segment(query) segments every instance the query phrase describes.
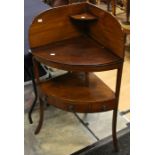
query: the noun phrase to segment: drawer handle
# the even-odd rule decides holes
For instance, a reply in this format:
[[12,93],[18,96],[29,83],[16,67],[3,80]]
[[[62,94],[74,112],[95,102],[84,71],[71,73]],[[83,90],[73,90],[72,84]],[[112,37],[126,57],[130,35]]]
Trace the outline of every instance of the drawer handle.
[[69,108],[68,106],[69,111],[73,111],[74,110],[74,106],[73,105],[69,105]]
[[102,109],[105,110],[106,110],[106,105],[103,105]]

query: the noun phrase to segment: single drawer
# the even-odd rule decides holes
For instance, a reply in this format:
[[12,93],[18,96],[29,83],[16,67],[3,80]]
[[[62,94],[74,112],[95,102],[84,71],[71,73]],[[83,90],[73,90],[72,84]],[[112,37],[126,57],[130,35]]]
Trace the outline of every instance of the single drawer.
[[105,103],[100,103],[92,104],[91,108],[91,112],[100,112],[112,110],[116,108],[117,106],[115,100],[111,100],[113,101],[103,102]]

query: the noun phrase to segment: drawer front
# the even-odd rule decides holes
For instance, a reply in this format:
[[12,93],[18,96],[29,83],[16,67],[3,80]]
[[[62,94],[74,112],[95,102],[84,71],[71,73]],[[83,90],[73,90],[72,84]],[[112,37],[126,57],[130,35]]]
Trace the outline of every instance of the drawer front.
[[110,101],[102,103],[97,103],[92,105],[91,107],[91,111],[94,112],[102,112],[112,110],[116,108],[117,106],[115,101],[113,100],[114,101]]
[[112,110],[116,108],[116,104],[115,100],[110,101],[102,103],[91,103],[93,104],[82,103],[84,104],[80,103],[81,104],[76,103],[72,104],[74,103],[69,103],[58,99],[53,97],[48,97],[47,100],[48,103],[60,109],[67,111],[74,112],[85,113],[89,113],[102,112]]
[[86,113],[90,111],[90,105],[86,104],[88,105],[84,104],[80,104],[76,103],[75,104],[66,102],[52,97],[49,97],[47,100],[48,103],[56,107],[66,111],[73,112],[77,112]]

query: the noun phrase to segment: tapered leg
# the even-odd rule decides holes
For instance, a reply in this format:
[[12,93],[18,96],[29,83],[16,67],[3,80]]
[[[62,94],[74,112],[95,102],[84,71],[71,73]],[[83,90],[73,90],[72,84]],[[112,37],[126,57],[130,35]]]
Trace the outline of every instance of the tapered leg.
[[32,124],[33,123],[32,118],[32,116],[31,116],[34,108],[36,104],[37,100],[37,96],[35,94],[35,98],[31,107],[28,114],[29,123]]
[[39,108],[40,112],[40,116],[38,125],[35,131],[35,134],[38,134],[40,132],[43,122],[44,111],[44,107],[43,102],[41,98],[39,98],[39,102],[40,106]]
[[32,81],[34,92],[35,97],[32,105],[30,109],[28,114],[28,118],[31,125],[33,123],[32,118],[32,116],[31,116],[34,108],[36,104],[38,96],[37,91],[35,80],[33,71],[31,68],[31,75]]
[[119,151],[118,146],[117,134],[116,130],[117,124],[117,110],[116,108],[113,112],[113,118],[112,127],[112,131],[113,143],[115,151],[118,152]]

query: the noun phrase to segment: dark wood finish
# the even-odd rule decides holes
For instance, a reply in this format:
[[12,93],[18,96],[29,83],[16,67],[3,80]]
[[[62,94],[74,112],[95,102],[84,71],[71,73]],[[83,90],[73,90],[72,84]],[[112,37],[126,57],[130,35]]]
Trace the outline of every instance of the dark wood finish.
[[[33,123],[31,115],[36,104],[36,101],[37,101],[37,91],[36,91],[36,85],[35,85],[35,81],[33,76],[33,71],[32,71],[33,69],[32,68],[34,67],[32,66],[32,57],[31,57],[32,55],[29,53],[29,48],[30,48],[28,43],[28,30],[29,30],[29,27],[31,24],[32,23],[32,20],[36,15],[38,15],[38,13],[40,13],[41,11],[49,9],[51,7],[45,4],[42,1],[39,0],[26,0],[24,1],[24,80],[28,81],[27,80],[32,80],[33,91],[34,90],[34,101],[33,101],[33,104],[32,104],[30,109],[28,113],[28,118],[30,123]],[[26,75],[28,75],[29,78],[27,80],[25,79],[25,76],[27,77]]]
[[85,85],[88,86],[89,86],[89,72],[85,72]]
[[[37,101],[38,97],[38,96],[37,92],[34,78],[33,73],[33,71],[31,71],[31,73],[30,77],[32,77],[32,81],[34,90],[35,97],[32,105],[30,109],[28,114],[28,118],[31,125],[33,123],[32,118],[32,116],[31,116]],[[53,7],[56,7],[69,4],[69,0],[51,0],[53,1],[49,0],[45,0],[43,1]],[[36,5],[35,9],[37,10],[40,8],[41,10],[41,6],[43,7],[42,10],[45,10],[46,7],[46,9],[48,8],[49,10],[48,6],[44,5],[43,3],[38,1],[39,2],[34,5]],[[35,12],[33,9],[32,13],[33,11],[33,18],[34,16],[34,12]],[[25,64],[24,66],[24,70],[26,70]],[[32,15],[30,16],[29,14],[29,19]],[[30,3],[29,1],[26,3]],[[24,29],[26,29],[25,27],[24,25]],[[27,38],[25,41],[27,42]],[[33,5],[35,4],[33,3],[32,3]],[[32,12],[29,10],[28,10],[28,11]],[[25,44],[27,45],[26,42]],[[27,73],[29,74],[28,71]],[[26,34],[25,36],[27,36]],[[39,8],[38,7],[39,5]],[[25,63],[25,60],[24,61]]]
[[75,71],[84,71],[82,72],[89,71],[100,71],[105,70],[107,66],[121,62],[122,60],[121,58],[115,55],[107,49],[103,47],[103,46],[87,36],[82,36],[70,39],[69,39],[51,44],[37,48],[33,49],[32,52],[36,59],[45,64],[61,69]]
[[[44,12],[35,18],[30,28],[29,35],[31,48],[34,59],[34,66],[35,76],[37,80],[38,91],[40,99],[46,98],[47,102],[61,109],[72,112],[80,112],[85,113],[102,112],[110,110],[113,110],[113,116],[112,131],[114,147],[117,152],[118,149],[116,132],[117,116],[117,112],[119,97],[123,63],[124,59],[124,34],[120,24],[111,14],[88,3],[81,3],[55,8]],[[47,81],[40,81],[38,74],[38,63],[43,63],[48,66],[71,71],[67,74]],[[92,73],[88,73],[90,72],[110,70],[113,69],[117,69],[116,91],[114,92],[103,82]],[[39,133],[42,125],[43,117],[43,107],[40,103],[40,120],[35,133]],[[84,12],[85,15],[93,15],[89,19],[94,17],[98,20],[87,22],[79,20]],[[77,21],[73,22],[73,17]]]
[[43,123],[44,109],[44,107],[43,102],[41,98],[39,98],[40,109],[39,107],[40,113],[39,112],[40,115],[39,122],[37,127],[35,131],[35,134],[38,134],[39,133]]
[[[112,50],[114,53],[122,58],[124,57],[124,45],[122,45],[122,41],[124,44],[124,38],[121,27],[120,23],[109,13],[101,9],[96,7],[93,5],[85,3],[81,3],[79,4],[74,4],[66,6],[60,7],[46,11],[35,18],[32,25],[31,26],[29,32],[29,38],[31,46],[31,48],[37,47],[49,44],[55,42],[72,38],[81,36],[82,32],[83,33],[75,23],[71,22],[69,17],[73,15],[82,13],[87,11],[98,18],[97,22],[93,23],[90,24],[88,28],[89,29],[89,33],[88,34],[100,43],[105,47]],[[39,24],[38,21],[43,21]],[[59,15],[64,15],[62,16]],[[65,27],[65,32],[64,30]]]
[[[33,103],[30,109],[28,114],[28,118],[31,125],[33,122],[32,117],[32,113],[35,106],[37,102],[38,96],[37,87],[36,89],[36,84],[39,83],[40,79],[39,81],[39,63],[33,58],[32,60],[33,64],[32,79],[33,85],[35,96]],[[35,80],[36,78],[36,82]]]
[[122,28],[119,22],[109,13],[91,5],[89,5],[88,9],[90,13],[93,13],[96,17],[97,15],[98,19],[96,22],[89,25],[89,35],[100,43],[106,48],[111,50],[113,53],[122,58],[124,58],[124,36]]
[[49,10],[42,13],[35,18],[29,30],[29,39],[31,47],[32,48],[48,44],[52,42],[54,42],[67,39],[76,37],[81,35],[81,31],[80,33],[78,29],[71,21],[70,23],[70,16],[74,14],[78,14],[82,12],[85,12],[86,8],[86,3],[81,3],[78,8],[76,5],[62,6],[52,9]]
[[47,81],[39,84],[39,88],[40,90],[43,94],[43,96],[47,96],[48,103],[54,105],[59,108],[68,111],[71,106],[75,112],[80,112],[85,113],[90,112],[88,113],[97,112],[111,110],[115,108],[116,106],[116,100],[114,92],[103,82],[97,77],[94,74],[90,73],[89,76],[89,86],[85,85],[85,74],[83,73],[68,73],[68,74],[58,77],[52,80]]
[[34,73],[32,68],[31,74],[33,87],[34,93],[34,100],[32,105],[28,113],[28,118],[31,125],[33,123],[32,116],[31,116],[35,106],[37,102],[38,96],[36,85],[35,80],[35,78]]
[[114,111],[113,109],[113,114],[112,127],[112,131],[113,143],[115,151],[116,152],[120,151],[119,150],[118,145],[117,134],[117,130],[116,132],[117,128],[117,111],[118,111],[116,108]]
[[[119,151],[117,139],[117,131],[116,133],[117,127],[117,116],[118,108],[117,108],[113,110],[113,114],[112,127],[112,131],[113,143],[115,151],[117,152]],[[119,97],[121,84],[122,73],[123,65],[122,63],[119,67],[118,65],[117,74],[116,84],[115,93],[116,98],[117,102],[116,100],[117,106],[115,107],[118,107],[119,99]]]
[[121,85],[122,72],[123,68],[123,64],[119,64],[117,70],[117,74],[116,85],[115,92],[117,100],[117,104],[119,100],[120,89]]

